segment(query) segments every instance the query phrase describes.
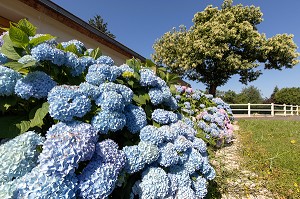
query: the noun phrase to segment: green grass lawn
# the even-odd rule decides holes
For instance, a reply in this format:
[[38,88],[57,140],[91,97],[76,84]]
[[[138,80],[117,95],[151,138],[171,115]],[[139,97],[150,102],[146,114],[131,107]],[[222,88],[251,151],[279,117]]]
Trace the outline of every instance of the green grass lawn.
[[270,191],[278,194],[283,198],[300,198],[300,121],[287,121],[265,120],[239,120],[238,124],[240,128],[239,134],[241,138],[242,147],[241,154],[243,161],[242,166],[258,174],[260,178],[266,181],[266,186]]

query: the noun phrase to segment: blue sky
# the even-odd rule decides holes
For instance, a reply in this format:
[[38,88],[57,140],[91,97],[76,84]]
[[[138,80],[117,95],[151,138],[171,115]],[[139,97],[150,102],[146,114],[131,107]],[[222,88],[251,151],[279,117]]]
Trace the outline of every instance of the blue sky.
[[[174,0],[170,1],[164,0],[153,0],[149,1],[135,0],[90,0],[78,1],[54,0],[52,1],[82,19],[86,21],[97,14],[101,15],[108,24],[108,29],[116,36],[116,40],[120,42],[145,57],[150,58],[153,51],[152,46],[156,39],[160,38],[164,33],[182,24],[189,28],[192,24],[192,19],[195,13],[201,11],[208,5],[212,5],[220,7],[223,1],[221,0]],[[272,1],[270,0],[234,0],[234,4],[253,5],[260,7],[263,14],[264,21],[259,25],[259,32],[263,32],[269,37],[283,33],[294,34],[294,40],[298,47],[300,47],[300,16],[299,12],[300,4],[299,0]],[[287,87],[300,87],[300,63],[292,69],[285,69],[281,71],[273,70],[263,71],[263,75],[257,80],[248,84],[258,87],[261,91],[264,97],[269,97],[276,85],[280,88]],[[225,85],[217,89],[225,91],[231,89],[239,93],[244,86],[238,80],[238,76],[235,76]],[[192,83],[193,88],[205,89],[204,85],[200,83]]]

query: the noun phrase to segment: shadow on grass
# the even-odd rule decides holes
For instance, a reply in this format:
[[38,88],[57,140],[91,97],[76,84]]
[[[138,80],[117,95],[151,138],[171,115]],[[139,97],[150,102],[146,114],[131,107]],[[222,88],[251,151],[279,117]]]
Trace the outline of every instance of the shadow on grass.
[[220,199],[222,198],[222,194],[221,193],[219,183],[214,180],[210,181],[209,180],[208,188],[208,192],[205,198],[206,199]]

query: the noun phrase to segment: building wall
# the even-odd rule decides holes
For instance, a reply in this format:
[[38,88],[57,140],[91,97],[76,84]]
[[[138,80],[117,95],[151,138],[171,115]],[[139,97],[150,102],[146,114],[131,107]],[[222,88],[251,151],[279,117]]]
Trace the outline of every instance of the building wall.
[[102,54],[112,57],[116,64],[116,65],[120,65],[125,63],[126,59],[132,58],[124,55],[102,44],[79,32],[78,32],[62,23],[48,16],[43,13],[39,12],[31,7],[20,2],[16,0],[0,0],[0,17],[2,17],[10,20],[16,22],[23,18],[27,19],[33,24],[38,27],[37,33],[47,33],[57,37],[58,42],[67,41],[72,39],[76,39],[83,42],[87,48],[95,48],[100,47]]

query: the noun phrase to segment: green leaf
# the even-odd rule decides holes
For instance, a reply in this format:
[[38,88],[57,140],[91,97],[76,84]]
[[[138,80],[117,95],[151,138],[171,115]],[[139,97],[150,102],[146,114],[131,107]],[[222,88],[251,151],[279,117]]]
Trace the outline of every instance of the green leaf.
[[140,105],[142,105],[146,104],[146,101],[143,96],[139,95],[141,96],[134,95],[133,98],[134,101]]
[[90,56],[96,60],[97,59],[102,55],[102,53],[99,47],[95,49],[91,52]]
[[142,63],[140,62],[141,61],[134,58],[131,59],[127,60],[126,59],[126,64],[132,68],[133,68],[135,72],[137,72],[141,69]]
[[150,60],[151,59],[146,59],[146,63],[145,66],[148,67],[156,67],[155,63]]
[[17,50],[18,49],[14,47],[13,44],[8,35],[5,35],[3,38],[4,42],[3,46],[1,48],[1,52],[10,59],[15,60],[19,60],[21,57]]
[[22,19],[17,23],[17,27],[29,36],[34,36],[36,33],[37,28],[27,20],[26,19]]
[[24,65],[18,62],[8,62],[3,65],[6,66],[16,71],[19,71],[23,66]]
[[127,82],[129,86],[130,85],[133,89],[134,83],[134,81],[130,80]]
[[74,44],[71,44],[64,49],[66,52],[71,52],[77,55],[79,54],[77,48]]
[[[43,120],[47,114],[49,110],[49,104],[48,102],[44,102],[42,105],[37,107],[33,109],[34,115],[35,116],[31,119],[30,120],[30,127],[36,127],[34,126],[42,127],[43,123],[44,124]],[[32,113],[31,114],[32,116]]]
[[13,138],[17,136],[22,133],[26,132],[30,127],[30,121],[27,121],[25,116],[5,116],[4,117],[0,117],[0,127],[1,125],[0,132],[0,138]]
[[20,47],[24,48],[28,45],[29,41],[29,38],[27,34],[20,29],[16,27],[11,24],[9,32],[9,36],[15,47]]
[[17,103],[17,99],[13,96],[6,96],[4,97],[0,97],[0,110],[3,112],[7,111],[10,107],[15,105]]
[[46,35],[43,35],[39,37],[31,39],[29,42],[31,45],[35,46],[46,41],[56,38],[56,37],[53,36],[49,34],[44,34]]
[[62,44],[60,42],[56,47],[57,49],[64,50],[64,48]]
[[36,61],[31,61],[29,62],[24,65],[23,65],[22,69],[27,68],[29,68],[36,65]]

